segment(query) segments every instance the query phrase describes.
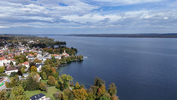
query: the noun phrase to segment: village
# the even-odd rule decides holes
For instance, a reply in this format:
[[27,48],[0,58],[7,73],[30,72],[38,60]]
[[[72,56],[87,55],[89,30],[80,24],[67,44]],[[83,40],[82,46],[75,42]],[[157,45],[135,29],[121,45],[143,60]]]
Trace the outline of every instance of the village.
[[[0,50],[0,70],[1,68],[0,74],[1,72],[0,81],[0,90],[8,89],[5,84],[5,82],[9,82],[10,84],[10,76],[15,73],[22,73],[21,77],[19,74],[19,78],[20,80],[25,79],[29,76],[30,68],[30,62],[33,62],[35,65],[37,72],[41,72],[42,67],[44,66],[44,62],[48,59],[52,59],[53,56],[54,58],[59,60],[63,57],[69,57],[69,54],[64,51],[62,54],[50,54],[47,52],[43,52],[42,48],[36,47],[38,48],[32,47],[34,48],[31,48],[27,45],[22,45],[21,41],[20,43],[19,41],[17,46],[16,44],[13,49],[10,49],[9,46],[13,45],[5,40],[2,41],[3,44],[4,42],[4,47],[1,47]],[[31,97],[30,100],[42,99],[47,100],[51,98],[46,99],[44,94],[39,94]],[[17,57],[20,56],[20,55],[25,57],[25,60]],[[38,77],[38,82],[39,82],[41,78],[39,74]],[[34,43],[34,41],[28,41],[28,43]],[[17,62],[17,59],[21,59],[21,61],[19,62]],[[56,45],[55,47],[57,47]]]

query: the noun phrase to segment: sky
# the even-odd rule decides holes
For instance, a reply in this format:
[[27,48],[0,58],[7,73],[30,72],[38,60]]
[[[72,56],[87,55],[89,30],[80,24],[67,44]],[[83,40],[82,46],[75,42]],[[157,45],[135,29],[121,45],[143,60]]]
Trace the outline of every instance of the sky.
[[177,33],[177,0],[0,0],[0,34],[123,34],[144,33]]

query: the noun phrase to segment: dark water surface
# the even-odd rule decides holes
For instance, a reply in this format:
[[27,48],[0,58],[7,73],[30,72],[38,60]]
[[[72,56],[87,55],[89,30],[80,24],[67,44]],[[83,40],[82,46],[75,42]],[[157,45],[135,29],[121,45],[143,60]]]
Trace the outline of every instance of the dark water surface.
[[78,53],[88,57],[84,61],[80,63],[78,62],[74,62],[70,64],[65,67],[60,68],[59,73],[62,74],[69,74],[73,77],[75,82],[77,81],[81,84],[84,84],[88,89],[91,84],[92,86],[95,76],[97,76],[106,81],[106,87],[108,87],[112,82],[116,84],[117,88],[117,94],[120,100],[177,100],[177,39],[165,38],[116,38],[92,37],[82,37],[60,36],[50,36],[50,38],[54,38],[56,40],[63,41],[67,41],[67,47],[74,47],[78,49]]

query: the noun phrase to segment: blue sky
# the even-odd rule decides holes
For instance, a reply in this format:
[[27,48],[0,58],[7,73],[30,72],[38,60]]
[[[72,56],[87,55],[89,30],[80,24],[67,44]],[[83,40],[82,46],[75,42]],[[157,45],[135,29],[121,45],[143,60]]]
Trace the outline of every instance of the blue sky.
[[50,34],[106,34],[113,33],[122,34],[129,33],[127,34],[140,33],[177,33],[177,0],[0,0],[0,34]]

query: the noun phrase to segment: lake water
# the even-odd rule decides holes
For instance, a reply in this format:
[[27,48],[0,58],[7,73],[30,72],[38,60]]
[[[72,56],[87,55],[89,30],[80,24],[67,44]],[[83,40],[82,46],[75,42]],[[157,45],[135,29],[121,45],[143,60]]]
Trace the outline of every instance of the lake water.
[[50,38],[54,38],[56,40],[63,41],[67,41],[67,47],[74,47],[78,49],[78,53],[88,57],[82,62],[73,62],[65,67],[63,67],[58,70],[60,74],[70,74],[74,78],[74,82],[79,82],[80,84],[84,84],[88,89],[91,84],[92,86],[94,81],[95,75],[106,81],[106,87],[108,87],[112,82],[116,84],[117,88],[117,94],[120,100],[177,100],[177,39],[165,38],[117,38],[95,37],[82,37],[60,36],[50,36]]

